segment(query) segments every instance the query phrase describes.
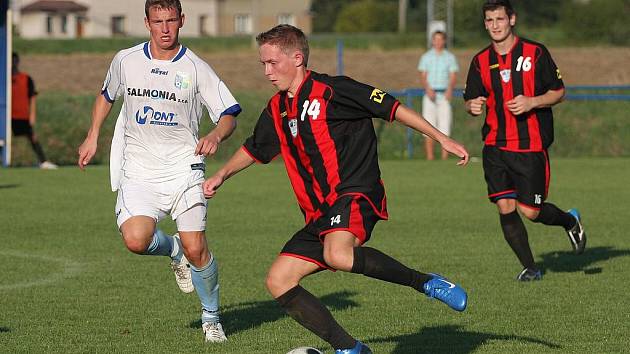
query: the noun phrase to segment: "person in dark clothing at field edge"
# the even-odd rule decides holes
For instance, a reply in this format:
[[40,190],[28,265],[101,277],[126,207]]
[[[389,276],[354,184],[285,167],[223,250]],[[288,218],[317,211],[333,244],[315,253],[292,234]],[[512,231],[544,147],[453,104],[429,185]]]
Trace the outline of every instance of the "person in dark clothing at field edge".
[[20,59],[18,53],[12,52],[12,93],[11,112],[12,110],[11,120],[12,132],[14,136],[24,136],[28,138],[33,150],[36,154],[38,159],[40,168],[45,169],[58,169],[57,165],[47,160],[42,147],[38,140],[34,130],[36,122],[36,97],[37,93],[34,82],[30,75],[19,70]]

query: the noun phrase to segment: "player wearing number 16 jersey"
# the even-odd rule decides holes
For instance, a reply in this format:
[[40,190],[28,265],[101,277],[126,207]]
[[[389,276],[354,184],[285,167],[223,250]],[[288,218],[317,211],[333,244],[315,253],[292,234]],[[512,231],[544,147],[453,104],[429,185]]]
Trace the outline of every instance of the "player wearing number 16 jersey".
[[504,237],[520,261],[523,269],[516,278],[523,281],[541,279],[542,274],[534,262],[526,230],[516,209],[533,222],[564,227],[575,252],[579,254],[585,249],[586,237],[580,221],[580,216],[576,209],[565,212],[546,201],[550,175],[550,169],[547,150],[553,141],[553,119],[551,107],[560,102],[564,94],[564,87],[560,72],[547,49],[541,44],[516,36],[512,31],[517,19],[509,0],[488,0],[483,8],[485,26],[492,40],[492,44],[477,54],[471,62],[464,95],[467,111],[474,116],[481,115],[484,103],[486,107],[486,117],[482,132],[485,145],[483,151],[483,164],[489,199],[497,205]]
[[339,353],[370,353],[369,348],[349,335],[335,320],[323,304],[314,296],[299,285],[302,278],[324,269],[347,271],[410,287],[431,297],[439,299],[458,311],[465,310],[467,299],[465,291],[438,275],[422,273],[407,267],[376,249],[365,246],[377,221],[388,218],[384,188],[378,164],[376,138],[371,117],[380,118],[390,122],[396,120],[439,141],[446,150],[462,158],[461,165],[468,161],[468,154],[464,147],[442,134],[414,111],[402,105],[392,96],[376,88],[345,77],[333,77],[307,70],[308,44],[302,31],[290,25],[280,25],[258,35],[259,53],[267,77],[278,90],[261,114],[253,133],[227,163],[212,177],[204,183],[204,192],[209,199],[226,179],[256,162],[265,164],[281,154],[306,225],[287,242],[267,274],[267,289],[289,315],[302,325],[326,341]]

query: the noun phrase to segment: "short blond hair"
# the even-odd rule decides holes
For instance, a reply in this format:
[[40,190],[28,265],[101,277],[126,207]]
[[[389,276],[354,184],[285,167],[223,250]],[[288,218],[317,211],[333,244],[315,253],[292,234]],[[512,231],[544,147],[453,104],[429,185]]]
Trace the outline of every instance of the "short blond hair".
[[309,54],[309,46],[305,35],[302,30],[294,26],[286,24],[282,24],[276,26],[269,30],[261,33],[257,35],[256,40],[258,45],[261,46],[264,44],[277,45],[286,55],[292,50],[298,50],[302,52],[304,59],[303,65],[306,67],[308,62]]

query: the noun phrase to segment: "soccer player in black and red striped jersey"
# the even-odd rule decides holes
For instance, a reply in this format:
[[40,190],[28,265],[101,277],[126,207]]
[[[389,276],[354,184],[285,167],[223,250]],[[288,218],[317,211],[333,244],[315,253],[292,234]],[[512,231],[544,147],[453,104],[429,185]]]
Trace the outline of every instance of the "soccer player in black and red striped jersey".
[[547,150],[554,140],[552,106],[561,101],[564,95],[564,87],[560,72],[545,46],[518,36],[513,32],[517,16],[508,0],[489,0],[483,5],[484,23],[493,43],[476,54],[471,63],[465,90],[466,110],[473,116],[481,115],[486,105],[486,117],[482,132],[485,145],[483,151],[483,165],[489,199],[497,205],[504,237],[524,268],[516,278],[522,281],[539,280],[543,275],[536,265],[529,245],[527,232],[518,211],[533,222],[564,227],[574,250],[578,255],[584,251],[586,239],[579,212],[574,208],[565,213],[553,204],[546,202],[550,173],[549,160]]
[[300,279],[324,269],[347,271],[410,287],[431,297],[439,299],[457,311],[464,311],[468,297],[463,289],[436,274],[421,273],[402,264],[376,249],[365,246],[377,221],[388,219],[384,185],[381,179],[372,117],[398,121],[438,141],[445,150],[460,157],[459,166],[468,163],[468,153],[463,146],[438,131],[414,111],[380,89],[343,77],[334,77],[307,70],[309,51],[307,39],[301,30],[289,25],[280,25],[258,35],[259,52],[265,75],[278,90],[261,114],[253,133],[227,163],[213,176],[204,182],[204,194],[210,199],[226,179],[256,162],[267,164],[278,155],[282,156],[291,183],[306,223],[286,244],[269,270],[266,283],[268,290],[288,314],[302,325],[326,341],[339,353],[370,353],[369,348],[349,335],[334,319],[328,310],[316,297],[300,286]]

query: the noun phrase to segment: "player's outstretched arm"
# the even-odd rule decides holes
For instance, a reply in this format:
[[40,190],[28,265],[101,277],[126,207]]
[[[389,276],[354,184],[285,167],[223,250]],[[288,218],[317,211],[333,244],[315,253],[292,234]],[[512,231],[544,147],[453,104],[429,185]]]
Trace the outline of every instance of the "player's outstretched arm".
[[442,133],[434,127],[415,111],[402,104],[397,109],[394,118],[402,124],[428,136],[429,137],[439,142],[446,151],[461,158],[457,165],[465,165],[468,163],[469,155],[467,151],[463,145],[450,138]]
[[101,126],[111,110],[112,104],[100,93],[96,98],[92,112],[92,123],[85,139],[78,149],[78,166],[83,170],[85,167],[91,160],[95,154],[97,149],[98,138]]
[[251,157],[241,148],[236,151],[235,153],[225,165],[211,177],[206,180],[203,184],[203,190],[206,198],[213,198],[218,188],[229,178],[237,173],[253,164],[256,161]]
[[195,150],[195,154],[207,156],[215,154],[218,149],[219,144],[230,136],[235,129],[237,124],[235,116],[229,115],[223,115],[220,119],[215,128],[207,135],[201,138],[200,138]]

